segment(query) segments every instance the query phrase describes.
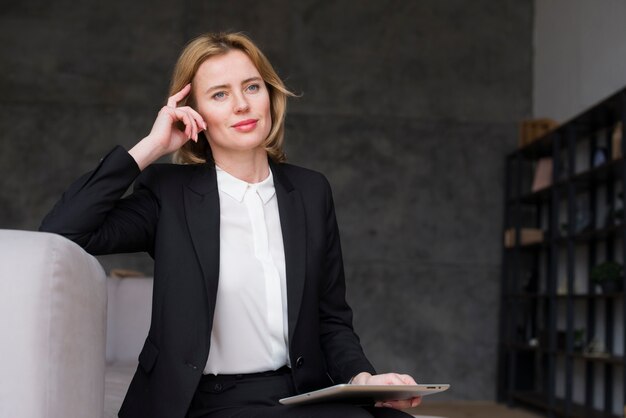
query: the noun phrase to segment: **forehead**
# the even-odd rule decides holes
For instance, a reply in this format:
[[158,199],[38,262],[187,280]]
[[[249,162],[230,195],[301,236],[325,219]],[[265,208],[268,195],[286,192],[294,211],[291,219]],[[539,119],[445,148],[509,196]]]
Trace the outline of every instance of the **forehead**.
[[194,78],[194,82],[200,83],[200,87],[209,88],[214,85],[219,85],[238,84],[242,81],[254,77],[260,77],[260,74],[256,67],[249,57],[244,52],[237,50],[233,50],[224,54],[212,57],[204,61],[199,67]]

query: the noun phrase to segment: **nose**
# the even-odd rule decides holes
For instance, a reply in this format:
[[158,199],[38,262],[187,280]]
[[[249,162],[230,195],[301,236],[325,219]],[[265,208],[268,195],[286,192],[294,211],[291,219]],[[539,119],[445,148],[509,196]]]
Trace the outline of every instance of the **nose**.
[[249,109],[249,105],[244,95],[243,94],[239,94],[235,96],[235,100],[234,109],[235,113],[241,113],[245,112]]

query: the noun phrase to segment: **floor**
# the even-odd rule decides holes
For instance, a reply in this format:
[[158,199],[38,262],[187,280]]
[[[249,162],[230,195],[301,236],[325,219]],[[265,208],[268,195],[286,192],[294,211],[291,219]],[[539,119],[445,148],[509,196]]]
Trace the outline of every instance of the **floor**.
[[417,417],[426,418],[540,418],[541,416],[520,408],[509,408],[504,405],[492,402],[480,401],[449,401],[447,402],[435,402],[425,403],[418,407],[407,410],[406,411]]

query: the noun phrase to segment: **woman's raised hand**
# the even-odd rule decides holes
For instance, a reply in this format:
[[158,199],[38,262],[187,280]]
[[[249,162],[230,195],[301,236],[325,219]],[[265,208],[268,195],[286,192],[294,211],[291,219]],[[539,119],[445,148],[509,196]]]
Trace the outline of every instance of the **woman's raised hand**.
[[[198,141],[198,133],[207,128],[206,123],[197,111],[188,106],[177,107],[178,103],[188,95],[191,89],[191,84],[187,84],[183,89],[168,98],[167,104],[160,110],[149,135],[136,144],[129,152],[136,162],[141,170],[162,156],[177,150],[190,140]],[[185,130],[180,130],[181,122]]]

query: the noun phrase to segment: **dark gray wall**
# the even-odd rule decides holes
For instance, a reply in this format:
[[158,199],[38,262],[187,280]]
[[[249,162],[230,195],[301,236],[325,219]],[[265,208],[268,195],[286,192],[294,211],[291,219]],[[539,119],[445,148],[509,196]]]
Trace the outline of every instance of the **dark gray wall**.
[[[231,29],[246,31],[260,44],[290,88],[304,95],[291,102],[287,123],[287,152],[292,162],[325,172],[333,186],[344,251],[349,299],[356,313],[355,324],[367,353],[380,371],[396,370],[411,373],[420,381],[452,382],[453,390],[438,399],[493,399],[495,394],[496,356],[504,155],[515,146],[517,120],[529,116],[531,102],[532,4],[531,0],[313,1],[184,1],[176,5],[168,1],[103,2],[94,1],[4,1],[0,13],[0,228],[33,229],[70,181],[91,168],[115,143],[129,147],[146,134],[165,97],[171,68],[183,44],[194,35],[210,30]],[[101,259],[106,267],[138,268],[150,273],[149,259],[143,256],[109,256]]]

